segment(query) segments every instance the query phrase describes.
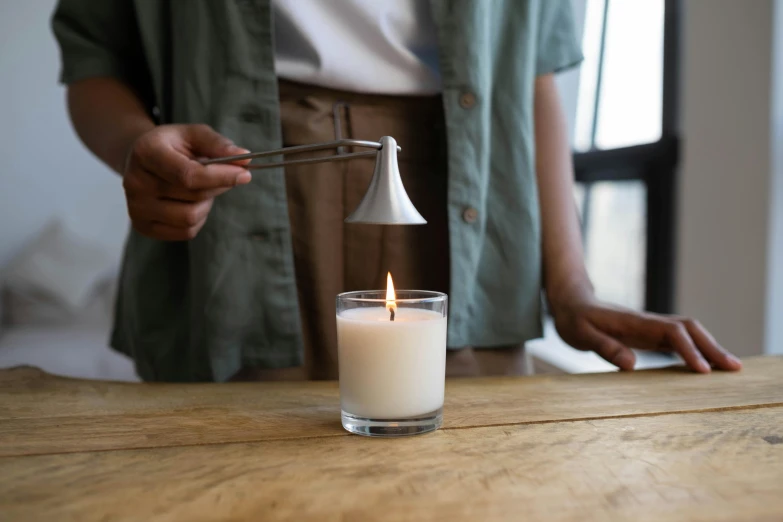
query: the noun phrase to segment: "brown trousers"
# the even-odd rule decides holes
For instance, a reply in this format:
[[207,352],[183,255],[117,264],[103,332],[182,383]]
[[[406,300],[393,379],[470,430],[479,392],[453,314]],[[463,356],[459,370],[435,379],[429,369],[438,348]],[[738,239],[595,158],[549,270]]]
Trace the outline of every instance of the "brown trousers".
[[[288,167],[285,171],[296,274],[305,348],[304,367],[275,370],[244,368],[235,378],[246,380],[269,380],[334,379],[338,378],[335,313],[335,297],[339,292],[385,288],[386,273],[391,271],[396,288],[431,290],[449,293],[449,251],[446,207],[447,195],[446,143],[441,96],[407,97],[356,94],[281,81],[280,94],[283,141],[286,147],[334,140],[339,137],[375,141],[386,135],[394,137],[402,149],[398,159],[403,182],[410,199],[428,223],[422,226],[385,226],[344,223],[344,219],[358,206],[371,180],[375,159],[369,158]],[[528,373],[522,346],[496,349],[450,351],[447,361],[447,376],[467,376]],[[319,154],[330,155],[334,151],[326,151]]]

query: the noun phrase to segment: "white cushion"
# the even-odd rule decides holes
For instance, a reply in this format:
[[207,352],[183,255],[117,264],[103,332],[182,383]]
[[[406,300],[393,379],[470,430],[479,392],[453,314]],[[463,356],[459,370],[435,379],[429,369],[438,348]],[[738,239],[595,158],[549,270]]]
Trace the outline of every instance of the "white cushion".
[[111,278],[100,281],[90,295],[86,306],[77,310],[62,304],[58,301],[44,294],[27,292],[20,292],[11,288],[6,288],[3,292],[0,301],[0,308],[4,308],[3,322],[10,326],[74,326],[83,327],[92,326],[109,328],[112,320],[117,279]]
[[82,328],[62,327],[48,328],[24,326],[22,327],[7,327],[5,334],[0,340],[0,368],[8,368],[23,365],[35,366],[49,373],[78,378],[131,381],[139,381],[132,360],[108,347],[109,332],[102,328]]
[[72,310],[79,310],[87,305],[97,284],[108,276],[115,268],[112,256],[102,247],[84,239],[66,228],[57,220],[47,226],[41,234],[11,262],[4,276],[5,286],[13,291],[33,297],[47,296]]

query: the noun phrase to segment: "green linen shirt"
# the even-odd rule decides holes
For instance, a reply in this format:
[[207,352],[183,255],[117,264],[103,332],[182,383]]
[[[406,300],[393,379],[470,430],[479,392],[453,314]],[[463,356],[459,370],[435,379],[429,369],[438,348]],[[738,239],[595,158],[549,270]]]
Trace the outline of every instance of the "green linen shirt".
[[[429,0],[439,36],[439,59],[448,143],[448,218],[451,265],[449,347],[517,344],[541,336],[541,236],[535,168],[533,105],[535,77],[577,64],[581,59],[569,0]],[[122,267],[111,346],[133,357],[142,379],[174,381],[226,380],[246,364],[277,368],[302,364],[303,350],[283,171],[255,175],[250,185],[217,197],[206,225],[193,241],[163,243],[130,230]],[[158,123],[207,123],[245,148],[260,151],[281,147],[279,105],[275,70],[271,0],[60,0],[52,24],[62,55],[61,80],[67,84],[91,77],[112,76],[132,86]]]

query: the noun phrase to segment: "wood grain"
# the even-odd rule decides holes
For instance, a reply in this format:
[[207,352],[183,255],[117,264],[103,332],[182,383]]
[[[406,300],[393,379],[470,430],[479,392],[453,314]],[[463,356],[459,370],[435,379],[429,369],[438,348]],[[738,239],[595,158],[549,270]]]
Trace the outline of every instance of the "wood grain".
[[0,458],[0,513],[9,520],[96,520],[203,521],[207,520],[430,521],[490,520],[605,521],[624,520],[733,521],[783,521],[783,444],[773,442],[783,435],[783,407],[761,408],[744,410],[448,430],[421,437],[393,440],[377,440],[351,436],[185,447]]
[[[337,383],[138,384],[73,380],[51,376],[34,369],[0,370],[0,456],[209,444],[316,437],[348,437],[339,424],[339,405]],[[783,358],[746,359],[744,371],[737,373],[716,372],[702,376],[680,369],[588,375],[452,380],[447,385],[444,429],[448,429],[685,412],[717,410],[762,405],[783,405]]]

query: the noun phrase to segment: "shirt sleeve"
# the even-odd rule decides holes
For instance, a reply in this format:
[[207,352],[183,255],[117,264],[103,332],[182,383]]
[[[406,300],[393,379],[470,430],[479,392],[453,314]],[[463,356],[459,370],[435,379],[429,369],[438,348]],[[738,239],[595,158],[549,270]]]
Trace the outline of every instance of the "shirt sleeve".
[[108,76],[115,77],[131,85],[144,65],[142,48],[132,0],[59,0],[52,19],[52,28],[61,52],[60,82],[67,84],[91,77]]
[[536,72],[537,75],[556,73],[579,64],[583,59],[580,42],[578,42],[571,0],[541,0]]

